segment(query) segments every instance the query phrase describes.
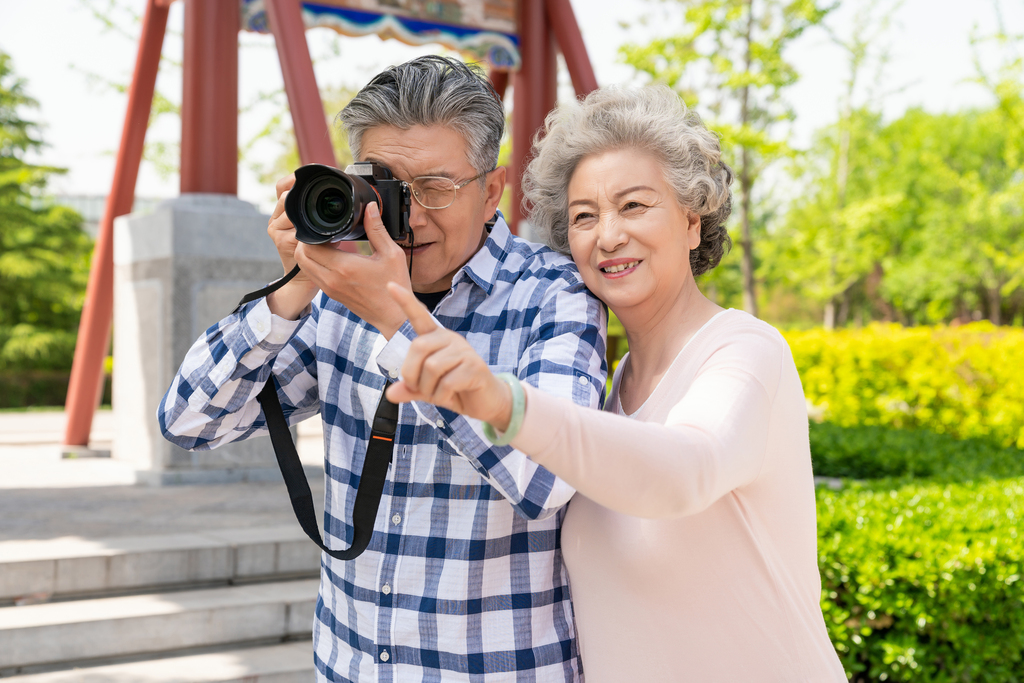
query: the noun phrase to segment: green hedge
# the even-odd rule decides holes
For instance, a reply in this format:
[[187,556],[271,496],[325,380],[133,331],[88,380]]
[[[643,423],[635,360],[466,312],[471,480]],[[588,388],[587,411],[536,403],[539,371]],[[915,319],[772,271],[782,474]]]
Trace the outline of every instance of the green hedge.
[[822,418],[843,426],[874,425],[903,429],[924,429],[961,438],[976,437],[993,439],[1003,445],[1024,448],[1024,329],[974,323],[958,327],[907,327],[873,324],[862,329],[831,331],[819,330],[785,332],[797,365],[808,401],[819,411]]
[[[61,406],[65,405],[70,373],[55,371],[22,371],[20,372],[0,372],[0,409],[40,406]],[[106,374],[102,403],[108,406],[111,402],[111,376]]]
[[824,487],[817,489],[819,565],[823,584],[822,608],[830,636],[852,681],[903,681],[1008,683],[1024,680],[1024,584],[1021,580],[1024,547],[1018,527],[1024,514],[1024,477],[976,483],[940,483],[930,482],[851,484],[837,492]]
[[959,440],[924,430],[898,430],[875,426],[842,427],[833,423],[810,423],[810,441],[815,475],[865,480],[892,477],[930,478],[941,481],[957,481],[1024,476],[1024,451],[1014,447],[1004,447],[987,439],[977,438]]

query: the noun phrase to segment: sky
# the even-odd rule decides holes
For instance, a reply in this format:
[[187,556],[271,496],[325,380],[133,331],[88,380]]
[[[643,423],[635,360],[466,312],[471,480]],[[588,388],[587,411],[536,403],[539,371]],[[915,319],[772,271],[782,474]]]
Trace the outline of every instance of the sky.
[[[31,160],[67,168],[69,172],[53,181],[51,191],[60,194],[104,195],[109,191],[127,98],[93,77],[127,84],[135,62],[135,41],[105,29],[89,10],[89,0],[0,0],[0,49],[12,55],[15,72],[26,80],[28,93],[40,102],[40,109],[25,113],[44,124],[43,137],[49,146]],[[994,0],[903,0],[880,44],[888,45],[892,56],[882,74],[868,84],[875,102],[890,120],[912,106],[940,112],[990,104],[990,96],[979,86],[968,81],[975,75],[969,39],[973,26],[983,33],[995,30]],[[815,130],[836,120],[846,65],[842,52],[822,29],[812,29],[799,38],[787,55],[801,75],[785,96],[796,113],[792,141],[799,147],[807,144]],[[617,47],[628,40],[640,41],[665,33],[665,22],[654,21],[642,26],[637,19],[656,10],[658,4],[641,0],[571,0],[600,85],[642,83],[629,67],[618,62]],[[329,28],[307,31],[320,87],[343,86],[357,88],[385,66],[438,50],[437,46],[413,47],[373,37],[337,39]],[[281,73],[270,36],[244,33],[240,63],[240,106],[253,103],[261,93],[281,89]],[[168,198],[178,193],[178,177],[162,178],[150,164],[143,164],[135,193],[142,197]],[[239,196],[268,210],[274,189],[259,182],[254,171],[240,167]],[[173,4],[164,49],[166,55],[180,60],[183,2]],[[846,0],[827,22],[836,35],[846,36],[857,10],[867,0]],[[1024,33],[1024,0],[1000,0],[1005,27],[1012,32]],[[258,105],[240,120],[240,140],[250,139],[266,122],[270,105]],[[173,143],[180,136],[180,123],[168,118],[149,131],[149,138]],[[162,70],[156,87],[180,102],[180,78],[171,67]],[[256,163],[269,163],[281,148],[266,141],[252,150],[251,157]],[[144,0],[117,0],[141,13]],[[562,73],[563,95],[572,96],[567,74]],[[111,0],[91,0],[98,7]],[[335,44],[341,53],[332,55]]]

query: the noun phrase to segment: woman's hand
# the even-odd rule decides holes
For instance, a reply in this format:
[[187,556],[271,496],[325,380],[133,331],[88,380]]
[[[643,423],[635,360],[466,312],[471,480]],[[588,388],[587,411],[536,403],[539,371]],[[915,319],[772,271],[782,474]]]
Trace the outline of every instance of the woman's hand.
[[404,312],[418,336],[412,343],[401,369],[401,379],[387,390],[388,399],[396,403],[423,401],[490,423],[497,431],[506,431],[511,417],[512,397],[510,388],[494,375],[485,362],[461,335],[439,326],[411,291],[394,283],[388,283],[387,291]]

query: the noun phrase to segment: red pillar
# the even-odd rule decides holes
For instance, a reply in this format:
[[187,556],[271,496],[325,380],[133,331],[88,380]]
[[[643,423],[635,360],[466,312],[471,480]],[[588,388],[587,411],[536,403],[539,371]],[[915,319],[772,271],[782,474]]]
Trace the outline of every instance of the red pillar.
[[571,5],[570,0],[546,0],[547,17],[564,58],[577,95],[581,97],[597,89],[598,85],[582,36]]
[[[319,92],[305,34],[305,27],[301,14],[300,0],[264,0],[271,30],[274,35],[298,148],[301,164],[318,163],[334,167],[337,163],[328,131],[323,104]],[[351,242],[343,242],[339,246],[340,250],[357,253],[357,246]]]
[[555,106],[557,91],[557,65],[555,49],[544,6],[544,0],[519,0],[520,49],[522,65],[514,77],[513,140],[511,178],[512,187],[511,230],[517,232],[519,222],[523,217],[521,206],[522,195],[521,178],[529,157],[533,137],[542,126],[546,115]]
[[488,77],[493,88],[503,102],[509,81],[509,75],[508,71],[493,69],[493,68],[488,71]]
[[270,28],[274,36],[297,141],[300,160],[303,164],[316,163],[334,166],[336,162],[327,127],[323,105],[319,92],[305,34],[305,28],[301,14],[300,0],[264,0]]
[[66,404],[67,420],[64,441],[66,445],[87,446],[94,414],[102,386],[104,360],[108,346],[113,309],[113,218],[130,213],[134,199],[134,193],[154,91],[162,44],[165,35],[169,3],[150,0],[146,7],[134,72],[128,94],[127,110],[116,161],[111,191],[107,198],[99,228],[76,345]]
[[240,5],[238,0],[185,0],[183,59],[182,132],[181,147],[181,193],[204,193],[237,194],[238,138],[238,32],[240,28]]

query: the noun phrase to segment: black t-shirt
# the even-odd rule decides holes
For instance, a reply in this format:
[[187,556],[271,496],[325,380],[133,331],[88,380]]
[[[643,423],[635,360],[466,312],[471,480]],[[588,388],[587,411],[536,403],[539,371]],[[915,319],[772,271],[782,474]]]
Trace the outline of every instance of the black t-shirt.
[[431,293],[424,293],[414,292],[417,299],[426,306],[432,314],[437,305],[451,290],[449,289],[443,291]]

